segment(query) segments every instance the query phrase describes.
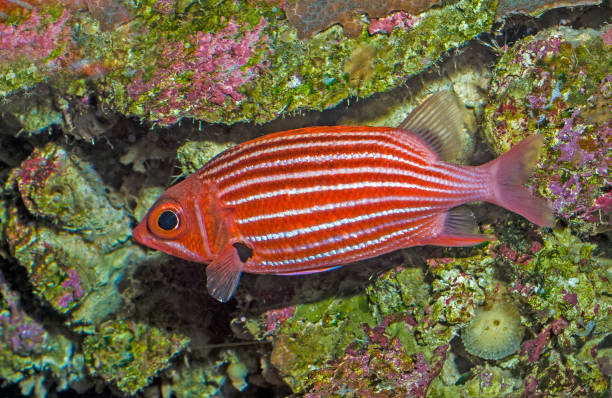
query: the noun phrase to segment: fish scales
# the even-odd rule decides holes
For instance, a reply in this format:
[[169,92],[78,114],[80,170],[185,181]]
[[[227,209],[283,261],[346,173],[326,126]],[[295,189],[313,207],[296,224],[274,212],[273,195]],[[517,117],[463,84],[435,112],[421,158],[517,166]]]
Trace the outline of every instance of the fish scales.
[[194,174],[164,192],[133,231],[134,239],[142,244],[190,261],[206,263],[207,287],[211,295],[222,302],[229,300],[237,287],[242,273],[302,274],[323,271],[406,247],[420,245],[467,246],[494,239],[492,235],[477,234],[474,217],[469,210],[457,206],[468,202],[484,200],[517,212],[536,224],[549,227],[555,224],[549,205],[540,198],[535,198],[525,185],[535,165],[544,139],[539,136],[528,137],[497,159],[480,166],[462,166],[442,161],[454,158],[461,147],[458,135],[463,128],[462,108],[450,92],[434,93],[410,113],[398,128],[354,126],[310,127],[271,134],[236,146],[215,157]]
[[453,165],[440,165],[435,154],[419,139],[388,128],[373,128],[350,131],[324,127],[304,133],[300,130],[266,138],[217,158],[201,171],[200,177],[217,183],[220,202],[236,211],[234,220],[244,240],[254,251],[253,259],[258,268],[249,271],[265,272],[270,266],[274,272],[298,263],[303,267],[323,267],[354,260],[406,246],[406,240],[418,244],[419,238],[428,238],[433,227],[435,216],[462,203],[484,197],[489,192],[482,172]]

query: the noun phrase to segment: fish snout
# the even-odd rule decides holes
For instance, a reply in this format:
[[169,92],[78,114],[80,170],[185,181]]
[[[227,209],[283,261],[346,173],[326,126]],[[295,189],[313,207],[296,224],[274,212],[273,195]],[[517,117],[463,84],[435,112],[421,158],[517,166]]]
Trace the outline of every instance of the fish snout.
[[149,234],[147,229],[146,222],[142,220],[132,231],[132,236],[135,241],[143,245],[148,246],[150,246],[146,243],[150,240],[148,237]]

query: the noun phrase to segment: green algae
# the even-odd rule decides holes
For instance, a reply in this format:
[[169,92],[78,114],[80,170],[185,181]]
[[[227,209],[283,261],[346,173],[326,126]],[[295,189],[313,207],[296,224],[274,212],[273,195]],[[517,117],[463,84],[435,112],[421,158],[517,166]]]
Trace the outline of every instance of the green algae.
[[[376,338],[387,338],[407,374],[413,370],[420,352],[430,364],[436,364],[435,348],[448,344],[480,305],[502,292],[523,304],[521,312],[529,331],[526,340],[531,339],[560,317],[568,322],[567,329],[556,334],[551,332],[540,357],[533,361],[524,352],[501,364],[479,362],[468,373],[450,383],[435,377],[427,396],[486,396],[544,394],[583,396],[601,396],[607,388],[606,376],[598,365],[610,351],[596,349],[610,329],[610,263],[597,257],[596,247],[568,229],[525,234],[525,221],[495,225],[501,242],[517,254],[509,257],[500,244],[483,245],[470,251],[447,251],[445,259],[430,259],[428,268],[399,268],[377,276],[362,292],[298,305],[293,315],[271,327],[252,317],[245,323],[256,339],[266,339],[274,345],[272,360],[296,393],[314,393],[312,382],[316,376],[320,387],[341,385],[343,373],[335,370],[358,364],[369,355],[375,376],[363,380],[373,392],[382,387],[397,395],[400,390],[384,379],[392,370],[385,355],[389,347],[368,335],[362,325],[380,326],[388,316],[389,322],[376,333]],[[36,295],[67,316],[71,330],[93,334],[87,345],[88,365],[92,376],[119,385],[126,394],[145,387],[153,376],[159,376],[162,396],[190,397],[219,395],[230,371],[228,361],[202,362],[189,356],[172,364],[171,358],[188,344],[179,337],[144,324],[123,320],[94,325],[114,315],[126,297],[119,294],[118,284],[127,269],[143,262],[144,252],[125,240],[131,217],[124,204],[93,187],[105,185],[82,160],[70,158],[67,174],[51,166],[44,186],[26,183],[19,191],[20,176],[15,176],[0,201],[0,240],[9,242],[11,253],[27,271]],[[84,355],[66,339],[49,334],[51,354],[14,356],[6,345],[0,348],[2,377],[12,382],[20,382],[24,393],[43,395],[50,380],[65,388],[70,384],[88,383],[89,377],[82,374]],[[359,96],[377,88],[367,82],[381,66],[369,59],[384,53],[381,46],[361,43],[372,39],[364,35],[347,47],[335,46],[354,62],[366,57],[367,71],[316,59],[309,68],[333,67],[344,74],[340,80],[325,74],[326,105],[342,99],[346,92]],[[226,145],[191,142],[179,149],[178,160],[183,173],[192,173]],[[164,189],[156,187],[141,190],[134,216],[139,220]],[[286,89],[303,90],[302,97],[312,101],[322,86],[304,83],[303,76],[288,79]],[[154,351],[143,365],[124,352],[142,353],[146,344],[156,344],[157,339],[165,340],[160,351]],[[315,37],[312,42],[324,47],[329,40],[347,41],[337,26]],[[264,112],[247,101],[232,113],[235,118]],[[73,270],[78,272],[84,294],[80,299],[70,281]],[[26,115],[21,124],[32,122],[31,128],[41,128],[46,119]],[[90,28],[92,43],[98,34],[111,42],[120,36]],[[101,219],[88,220],[83,215],[90,211],[95,216],[94,206],[102,206]],[[113,94],[120,95],[123,83],[106,79],[103,84],[113,86]],[[585,114],[597,120],[602,114],[598,95],[592,113]],[[154,9],[147,26],[166,22]],[[84,80],[78,80],[69,90],[83,96]],[[223,19],[206,19],[216,30],[225,27]],[[404,34],[396,30],[391,36],[375,37],[383,43]],[[282,40],[292,43],[291,28],[284,27]],[[536,391],[524,388],[534,380],[540,380]],[[145,118],[151,117],[144,106],[135,112]],[[45,151],[41,158],[57,159],[52,151]],[[296,103],[286,108],[294,110],[309,106]],[[542,248],[532,250],[535,241],[542,241]],[[68,296],[71,300],[65,307],[59,301]],[[114,46],[100,47],[97,51],[112,51]],[[175,38],[179,39],[188,31],[177,31]],[[152,362],[151,373],[142,371]],[[597,85],[583,81],[588,89]],[[237,375],[244,374],[244,368],[237,368]],[[350,358],[351,349],[360,355]],[[96,352],[103,358],[96,364]],[[393,84],[386,80],[378,87]],[[47,170],[45,162],[37,167]]]
[[140,190],[136,202],[137,204],[134,210],[134,216],[135,220],[139,221],[143,219],[148,211],[164,191],[163,187],[145,187]]
[[313,366],[319,366],[327,361],[340,355],[349,344],[355,341],[363,341],[366,336],[361,324],[375,325],[377,320],[370,310],[367,297],[363,295],[355,295],[339,299],[329,298],[310,304],[304,304],[298,305],[293,316],[284,322],[278,333],[280,337],[276,339],[271,356],[271,362],[280,372],[285,380],[295,392],[303,392],[308,380],[307,376]]
[[46,396],[47,392],[46,382],[57,382],[57,390],[61,391],[69,388],[71,384],[77,384],[85,378],[83,354],[73,353],[74,346],[66,337],[59,335],[48,335],[40,353],[33,354],[31,353],[15,354],[4,342],[0,342],[0,376],[6,382],[19,384],[21,391],[24,395],[33,395],[41,398]]
[[53,103],[53,99],[49,93],[42,89],[42,92],[35,92],[30,95],[23,98],[17,95],[7,98],[1,106],[2,110],[16,119],[23,131],[31,133],[43,131],[50,126],[56,124],[61,124],[63,121],[63,116],[55,107]]
[[14,209],[10,213],[7,229],[9,235],[11,255],[26,269],[35,294],[51,304],[58,311],[71,314],[72,322],[85,325],[98,321],[117,310],[122,300],[118,292],[118,284],[127,266],[134,263],[143,256],[142,250],[138,248],[122,248],[106,253],[102,252],[93,244],[76,235],[40,226],[28,226],[21,221],[19,213]]
[[535,260],[521,268],[528,275],[523,282],[537,284],[537,291],[526,299],[531,309],[555,318],[561,317],[569,323],[562,333],[561,345],[569,348],[584,341],[598,323],[606,322],[611,306],[599,297],[601,292],[609,291],[609,282],[602,280],[603,268],[598,259],[593,256],[595,245],[585,242],[572,235],[568,228],[544,237],[544,246],[536,255]]
[[124,243],[131,234],[131,227],[122,199],[107,193],[101,179],[90,164],[70,154],[61,147],[51,144],[40,150],[35,150],[28,160],[24,161],[20,169],[15,170],[7,183],[7,187],[16,184],[24,204],[33,216],[43,218],[62,230],[78,233],[87,240],[94,241],[104,251],[112,249]]
[[177,151],[176,159],[182,171],[183,175],[189,175],[194,173],[215,156],[235,145],[235,143],[230,142],[224,143],[220,143],[213,141],[188,141],[180,147]]
[[[7,201],[0,194],[0,242],[6,242],[7,240],[6,229],[6,225],[8,221],[8,213],[9,205]],[[0,257],[5,257],[4,253],[0,253]]]
[[270,57],[270,81],[259,80],[248,96],[272,114],[249,118],[257,122],[267,121],[276,114],[310,109],[321,110],[331,107],[351,96],[366,97],[378,92],[386,91],[400,84],[408,76],[422,71],[439,58],[442,53],[458,46],[491,26],[493,14],[490,2],[482,1],[463,1],[455,5],[427,12],[417,26],[410,31],[394,30],[389,36],[364,34],[356,39],[346,39],[338,27],[333,27],[305,42],[294,40],[293,33],[283,26],[279,26],[278,37],[273,46],[276,50]]
[[190,340],[183,336],[168,333],[147,325],[130,321],[116,320],[102,323],[96,329],[95,334],[86,337],[83,347],[86,365],[92,374],[96,375],[116,385],[121,391],[133,394],[148,385],[152,377],[170,365],[171,358],[184,349]]
[[608,387],[607,381],[605,376],[601,374],[597,365],[594,361],[583,362],[578,360],[572,355],[566,357],[561,355],[555,351],[550,351],[543,355],[539,362],[535,365],[529,374],[525,376],[526,384],[525,393],[532,393],[539,390],[553,396],[558,395],[582,396],[595,397],[605,397]]
[[421,268],[404,268],[398,267],[379,276],[374,283],[366,288],[366,292],[370,301],[372,306],[376,309],[379,317],[383,318],[399,312],[406,312],[411,309],[418,309],[423,310],[429,301],[429,289],[424,280],[425,276]]
[[443,398],[462,397],[460,398],[475,397],[484,397],[493,398],[502,396],[509,397],[519,396],[522,391],[522,383],[509,371],[495,366],[483,365],[474,367],[470,371],[470,378],[464,383],[456,385],[445,385],[440,378],[434,380],[428,394],[429,397]]

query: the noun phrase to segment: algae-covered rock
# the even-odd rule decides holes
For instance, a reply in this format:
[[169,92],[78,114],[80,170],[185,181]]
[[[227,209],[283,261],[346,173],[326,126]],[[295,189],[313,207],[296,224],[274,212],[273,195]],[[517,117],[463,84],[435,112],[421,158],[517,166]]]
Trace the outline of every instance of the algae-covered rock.
[[9,383],[18,383],[23,394],[45,397],[47,393],[46,385],[50,383],[56,383],[59,391],[67,389],[71,385],[77,385],[85,378],[82,354],[74,351],[73,343],[67,338],[59,334],[48,332],[41,324],[26,313],[22,308],[18,294],[10,289],[1,271],[0,273],[0,378]]
[[366,29],[357,38],[348,38],[337,25],[311,38],[299,40],[284,15],[291,5],[264,1],[248,1],[224,2],[211,6],[206,2],[186,2],[164,3],[148,0],[138,3],[111,1],[103,7],[80,8],[76,4],[51,1],[31,6],[15,3],[23,11],[0,21],[0,31],[12,37],[3,45],[11,54],[0,61],[0,96],[4,97],[27,90],[42,82],[51,85],[56,100],[41,113],[31,106],[13,113],[26,131],[33,133],[52,123],[58,123],[75,136],[93,137],[98,133],[79,134],[75,121],[80,115],[79,108],[93,97],[121,113],[164,125],[172,124],[184,117],[191,117],[211,122],[233,123],[239,121],[263,122],[273,120],[283,113],[312,109],[321,110],[335,105],[351,96],[364,97],[390,89],[402,83],[407,76],[421,72],[437,61],[446,51],[456,48],[490,28],[495,18],[496,1],[466,0],[450,2],[441,7],[425,8],[410,18],[411,22],[388,32],[368,33]]
[[[256,7],[245,2],[238,2],[207,10],[191,7],[187,14],[178,13],[165,16],[152,14],[144,17],[151,21],[162,19],[164,23],[144,40],[151,40],[156,36],[155,45],[141,55],[146,64],[154,63],[156,72],[152,75],[137,75],[140,80],[127,86],[127,96],[120,85],[113,85],[115,104],[120,110],[163,123],[170,123],[185,115],[209,121],[230,123],[241,120],[266,121],[274,119],[281,113],[304,109],[322,109],[335,105],[352,95],[366,96],[395,87],[408,75],[422,71],[445,51],[458,46],[491,26],[494,15],[494,2],[471,0],[427,11],[411,30],[396,29],[389,35],[363,35],[356,39],[347,39],[339,27],[333,27],[327,31],[308,40],[297,40],[293,29],[280,19],[281,9],[260,4]],[[209,37],[246,55],[243,62],[239,56],[224,62],[225,53],[212,47],[201,59],[194,59],[184,49],[188,43],[196,48],[203,48]],[[222,62],[242,71],[221,92],[205,80],[197,80],[201,70],[213,70],[213,78],[224,79],[218,74]],[[185,15],[192,26],[206,26],[205,21],[213,19],[216,29],[205,35],[191,36],[189,30],[181,29],[178,33],[169,34],[185,24]],[[190,86],[204,85],[204,94],[196,94],[194,102],[190,97]],[[175,59],[169,66],[160,53]],[[213,92],[206,98],[207,87],[213,87]],[[167,83],[171,78],[175,87],[168,87]],[[230,23],[218,23],[225,20]]]
[[[444,384],[440,377],[434,380],[428,393],[428,397],[445,398],[449,398],[458,397],[462,398],[475,397],[481,397],[494,398],[503,396],[508,397],[520,396],[520,394],[523,390],[523,386],[520,379],[516,378],[510,371],[494,366],[485,365],[473,367],[470,372],[470,378],[463,383],[448,385],[450,384]],[[450,357],[446,357],[448,362]]]
[[177,161],[184,175],[188,175],[195,172],[215,156],[235,145],[236,144],[230,142],[226,143],[219,143],[212,141],[188,141],[177,150]]
[[13,171],[6,186],[10,187],[14,183],[19,192],[23,203],[32,216],[44,219],[59,229],[77,233],[82,237],[97,244],[104,252],[125,243],[131,234],[131,226],[123,201],[117,196],[106,192],[103,182],[90,164],[70,154],[60,146],[50,144],[42,149],[35,149],[28,159],[21,163],[21,167]]
[[26,269],[35,293],[48,302],[57,310],[65,313],[70,312],[72,321],[83,324],[89,324],[105,317],[117,309],[121,301],[117,286],[126,269],[144,256],[143,250],[127,243],[131,233],[131,222],[121,200],[113,197],[111,191],[107,192],[98,175],[87,163],[69,154],[61,147],[49,144],[45,149],[36,149],[30,157],[23,162],[20,168],[13,170],[6,188],[8,192],[13,192],[14,199],[7,210],[7,222],[5,230],[11,255]]
[[339,355],[351,342],[362,340],[365,334],[362,325],[366,324],[372,326],[376,326],[376,320],[369,307],[367,298],[364,294],[338,299],[327,299],[311,304],[304,304],[297,306],[294,315],[285,321],[278,332],[271,355],[271,362],[279,370],[285,381],[297,392],[303,392],[308,379],[308,374],[313,366],[319,366]]
[[184,336],[168,333],[151,326],[131,321],[116,320],[102,323],[96,329],[95,333],[85,339],[83,349],[85,357],[85,363],[92,374],[102,377],[103,379],[116,385],[120,390],[130,394],[134,394],[149,384],[151,378],[159,372],[169,366],[171,358],[181,351],[187,346],[189,339]]
[[225,365],[225,361],[220,361],[217,363],[199,363],[190,361],[189,365],[179,365],[171,367],[161,375],[162,381],[161,392],[162,398],[169,398],[173,397],[180,398],[209,397],[213,397],[222,396],[221,388],[225,384],[227,377],[221,368]]
[[556,351],[549,351],[538,358],[538,362],[533,365],[530,372],[524,378],[524,395],[546,394],[554,396],[558,395],[596,397],[605,397],[608,389],[608,383],[605,376],[601,373],[595,360],[585,361],[578,360],[574,355],[562,356]]
[[429,303],[429,285],[425,283],[425,277],[422,269],[417,267],[409,268],[398,267],[394,269],[378,276],[372,285],[367,287],[367,293],[371,303],[377,310],[381,317],[385,317],[400,312],[409,312],[423,310]]
[[[584,242],[572,235],[568,228],[544,236],[544,246],[535,255],[534,260],[522,266],[523,276],[516,282],[527,292],[526,296],[528,305],[542,316],[554,319],[562,319],[565,324],[562,331],[561,346],[567,349],[572,349],[581,344],[593,333],[597,334],[606,333],[601,327],[605,324],[612,308],[608,302],[601,297],[602,293],[610,291],[610,281],[602,277],[605,272],[605,262],[601,261],[593,254],[596,248],[593,244]],[[530,292],[529,286],[535,286]]]
[[602,32],[589,29],[576,30],[564,27],[546,30],[521,40],[503,54],[496,66],[490,95],[492,100],[485,110],[484,134],[496,153],[501,154],[527,135],[538,134],[545,136],[545,147],[533,181],[533,190],[550,200],[557,216],[568,219],[573,228],[592,233],[610,228],[610,173],[612,154],[612,59],[609,55],[612,47],[602,39]]
[[343,396],[349,391],[356,396],[394,397],[399,396],[425,396],[431,382],[440,372],[448,350],[448,345],[441,346],[435,349],[428,358],[421,352],[407,352],[399,337],[387,334],[389,318],[380,325],[374,328],[363,325],[366,333],[364,348],[358,348],[359,344],[353,344],[347,347],[343,355],[336,359],[316,368],[309,375],[308,397],[329,396]]

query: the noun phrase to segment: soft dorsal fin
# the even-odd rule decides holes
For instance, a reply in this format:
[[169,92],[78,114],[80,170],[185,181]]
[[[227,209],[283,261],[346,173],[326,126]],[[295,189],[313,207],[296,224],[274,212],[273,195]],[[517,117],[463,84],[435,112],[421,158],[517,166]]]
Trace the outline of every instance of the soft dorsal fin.
[[433,150],[437,152],[441,160],[449,161],[457,158],[461,150],[461,142],[460,135],[463,129],[464,123],[464,109],[459,103],[455,95],[448,91],[440,91],[431,95],[421,104],[410,113],[403,122],[399,124],[398,128],[417,135],[423,139]]

